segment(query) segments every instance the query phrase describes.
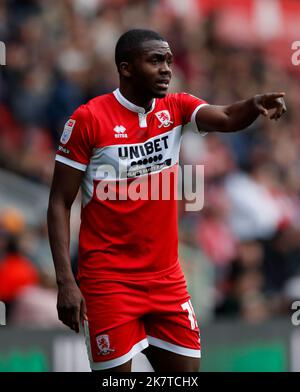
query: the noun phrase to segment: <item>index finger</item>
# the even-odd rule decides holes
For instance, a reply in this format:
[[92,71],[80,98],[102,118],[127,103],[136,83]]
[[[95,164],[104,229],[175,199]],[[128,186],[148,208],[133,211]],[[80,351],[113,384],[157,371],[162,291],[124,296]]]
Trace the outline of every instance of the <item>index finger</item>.
[[282,105],[283,111],[286,112],[287,111],[286,104],[283,98],[280,98],[279,101]]
[[72,316],[72,320],[73,328],[77,334],[78,332],[79,334],[79,330],[80,314],[80,309],[81,308],[78,307],[74,308]]
[[272,92],[274,93],[270,93],[266,94],[268,98],[277,99],[275,98],[280,98],[285,96],[285,93],[283,92]]

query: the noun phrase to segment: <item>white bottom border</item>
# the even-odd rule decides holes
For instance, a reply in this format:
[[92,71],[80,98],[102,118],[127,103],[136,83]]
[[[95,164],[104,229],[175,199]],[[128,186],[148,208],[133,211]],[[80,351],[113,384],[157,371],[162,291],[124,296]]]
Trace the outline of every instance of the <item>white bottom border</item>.
[[120,357],[108,361],[100,362],[94,362],[92,356],[91,350],[89,330],[87,321],[84,322],[85,337],[85,341],[87,348],[88,355],[91,369],[94,370],[104,370],[116,367],[121,365],[127,362],[131,359],[137,354],[142,351],[149,346],[147,338],[145,338],[134,345],[129,352]]
[[102,362],[94,362],[92,358],[89,330],[87,321],[84,322],[85,337],[85,341],[87,349],[90,365],[91,370],[104,370],[116,367],[121,365],[127,362],[150,345],[167,350],[174,353],[185,356],[197,358],[201,358],[201,350],[192,349],[176,345],[162,340],[151,336],[148,336],[137,343],[131,348],[129,352],[120,357],[108,361]]
[[147,339],[150,345],[152,345],[166,350],[180,355],[197,358],[201,358],[201,350],[192,349],[176,345],[162,340],[151,336],[147,336]]

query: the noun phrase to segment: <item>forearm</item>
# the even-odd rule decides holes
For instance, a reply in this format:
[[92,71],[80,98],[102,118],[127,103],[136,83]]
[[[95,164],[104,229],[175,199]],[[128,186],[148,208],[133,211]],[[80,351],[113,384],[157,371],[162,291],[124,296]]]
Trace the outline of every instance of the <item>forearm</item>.
[[246,100],[240,101],[230,105],[224,106],[207,105],[197,111],[196,122],[199,130],[208,132],[212,131],[227,132],[233,132],[244,129],[254,122],[260,114],[268,117],[268,110],[274,109],[274,113],[269,118],[277,120],[286,112],[286,106],[283,97],[286,93],[276,93],[258,94]]
[[240,101],[233,104],[224,107],[224,113],[226,116],[226,120],[224,121],[224,125],[221,131],[224,132],[233,132],[241,130],[247,127],[253,123],[259,115],[260,113],[254,103],[254,99],[251,98],[246,100]]
[[71,267],[70,254],[69,248],[70,244],[70,209],[67,208],[62,201],[50,199],[47,216],[48,224],[49,240],[55,268],[57,283],[62,284],[70,281],[74,281],[74,278]]

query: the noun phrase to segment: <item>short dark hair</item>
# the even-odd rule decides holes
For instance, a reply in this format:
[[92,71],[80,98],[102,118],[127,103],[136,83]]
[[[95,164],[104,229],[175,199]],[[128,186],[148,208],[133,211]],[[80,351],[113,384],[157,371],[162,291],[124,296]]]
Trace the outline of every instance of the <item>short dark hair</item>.
[[126,61],[131,61],[141,47],[142,43],[149,40],[153,40],[166,41],[161,35],[154,31],[145,29],[133,29],[126,32],[121,36],[117,42],[115,50],[115,62],[119,71],[119,66],[121,62]]

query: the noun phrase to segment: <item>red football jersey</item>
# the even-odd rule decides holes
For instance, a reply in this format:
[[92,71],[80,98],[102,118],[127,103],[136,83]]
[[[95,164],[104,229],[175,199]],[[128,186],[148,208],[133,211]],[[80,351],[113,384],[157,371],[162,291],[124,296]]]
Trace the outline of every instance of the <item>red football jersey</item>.
[[85,172],[82,184],[82,201],[81,224],[79,240],[79,251],[78,280],[85,277],[100,279],[150,279],[162,276],[175,270],[178,266],[177,200],[176,196],[177,182],[176,176],[183,125],[192,124],[196,130],[195,116],[200,107],[206,105],[204,101],[186,93],[170,94],[161,99],[154,99],[151,110],[146,113],[144,109],[128,101],[118,89],[112,93],[96,97],[78,108],[66,123],[55,160]]

